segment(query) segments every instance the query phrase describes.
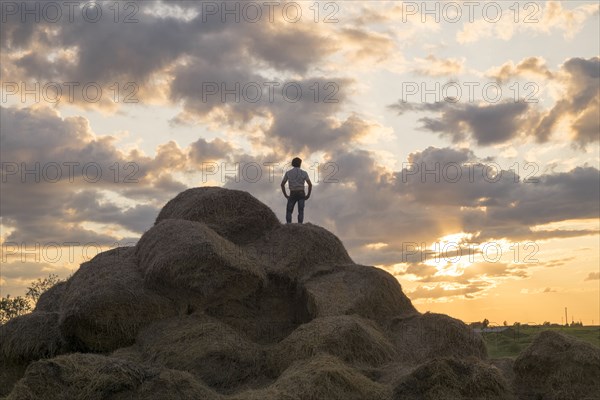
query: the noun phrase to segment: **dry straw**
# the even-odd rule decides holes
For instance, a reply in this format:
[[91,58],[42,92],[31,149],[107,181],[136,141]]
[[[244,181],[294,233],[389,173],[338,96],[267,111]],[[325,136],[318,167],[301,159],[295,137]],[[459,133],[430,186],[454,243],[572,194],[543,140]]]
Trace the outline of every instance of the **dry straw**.
[[548,400],[571,399],[589,400],[594,399],[600,399],[600,349],[584,341],[556,331],[542,331],[536,336],[531,344],[520,353],[514,364],[516,392],[523,398],[533,398],[537,396]]
[[145,288],[142,276],[137,268],[132,248],[118,248],[100,254],[82,265],[66,285],[62,298],[60,325],[61,333],[73,350],[104,352],[109,351],[132,344],[140,328],[157,319],[164,318],[175,314],[175,308],[171,301]]

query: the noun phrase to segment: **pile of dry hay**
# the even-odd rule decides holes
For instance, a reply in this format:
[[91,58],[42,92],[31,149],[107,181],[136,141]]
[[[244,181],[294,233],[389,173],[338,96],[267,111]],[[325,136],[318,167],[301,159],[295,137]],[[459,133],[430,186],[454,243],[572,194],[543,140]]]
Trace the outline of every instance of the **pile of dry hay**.
[[534,339],[530,346],[523,350],[515,361],[514,366],[516,391],[520,398],[527,399],[541,398],[550,400],[569,399],[600,399],[600,349],[582,340],[554,331],[542,331]]
[[437,358],[426,362],[417,368],[411,373],[403,377],[394,389],[393,400],[442,400],[465,399],[492,400],[507,400],[512,398],[508,384],[498,369],[483,362],[476,358],[459,359],[455,358]]
[[200,187],[186,190],[169,201],[160,212],[156,220],[156,224],[165,219],[174,219],[194,221],[205,223],[210,228],[220,235],[236,244],[241,244],[255,241],[267,232],[280,226],[279,221],[271,209],[247,192],[236,190],[228,190],[218,187]]
[[[135,247],[111,250],[83,264],[73,277],[43,295],[35,311],[0,327],[0,396],[10,393],[7,399],[208,399],[230,400],[278,399],[285,400],[326,399],[387,400],[405,398],[511,398],[511,385],[497,368],[488,365],[482,339],[460,321],[440,314],[420,314],[412,305],[395,278],[383,270],[353,263],[337,236],[316,225],[281,225],[270,209],[245,192],[216,188],[198,188],[185,191],[169,202]],[[544,393],[542,386],[526,381],[546,376],[533,373],[526,353],[514,369],[523,372],[518,388],[529,387],[536,393]],[[556,376],[572,376],[580,366],[599,365],[580,355],[554,366]]]

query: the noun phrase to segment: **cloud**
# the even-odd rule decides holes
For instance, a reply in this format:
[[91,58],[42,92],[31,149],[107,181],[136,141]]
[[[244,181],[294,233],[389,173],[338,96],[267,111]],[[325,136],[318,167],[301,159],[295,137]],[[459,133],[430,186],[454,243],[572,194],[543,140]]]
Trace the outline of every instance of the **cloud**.
[[198,163],[223,159],[227,158],[229,154],[233,152],[233,148],[231,144],[219,138],[214,139],[210,142],[202,138],[201,138],[191,144],[189,155],[192,161]]
[[430,54],[424,59],[416,58],[416,67],[414,68],[414,72],[421,75],[436,77],[456,75],[462,73],[464,69],[465,59],[448,58],[446,59],[439,58],[432,54]]
[[161,205],[188,186],[174,178],[173,173],[196,169],[191,166],[217,159],[229,152],[228,144],[218,138],[210,142],[201,138],[183,150],[173,141],[159,145],[153,157],[147,156],[136,149],[126,152],[119,150],[113,136],[98,136],[92,130],[87,119],[82,117],[62,117],[59,112],[46,107],[16,108],[0,107],[1,128],[2,188],[0,195],[2,206],[2,225],[11,231],[3,238],[5,242],[30,243],[69,242],[107,244],[141,233],[152,224]]
[[568,59],[561,67],[561,80],[566,88],[563,97],[555,105],[542,119],[536,129],[538,142],[546,141],[550,136],[553,129],[564,119],[570,120],[570,125],[573,136],[572,140],[581,147],[600,140],[598,133],[600,129],[600,122],[598,118],[600,114],[600,93],[598,89],[600,85],[600,57],[594,57],[589,59],[575,58]]
[[464,298],[471,299],[478,295],[480,295],[492,285],[488,284],[482,283],[480,284],[473,284],[448,288],[445,286],[440,284],[432,286],[419,286],[414,290],[407,293],[407,294],[412,300],[421,299],[441,299],[459,296],[464,296]]
[[469,139],[473,139],[477,145],[483,146],[504,143],[526,132],[531,126],[531,120],[537,118],[527,103],[507,101],[495,104],[477,104],[445,102],[416,104],[399,101],[398,103],[389,106],[389,108],[401,114],[407,111],[434,112],[440,115],[436,117],[425,117],[418,119],[422,124],[420,129],[438,134],[443,137],[448,137],[455,143]]
[[515,65],[512,60],[505,63],[502,66],[491,69],[485,74],[495,79],[500,83],[505,83],[516,77],[526,76],[539,77],[547,79],[553,79],[554,75],[548,67],[544,58],[535,56],[525,58]]
[[594,280],[599,280],[600,278],[600,273],[596,272],[592,272],[588,274],[588,276],[583,280],[587,281]]
[[567,257],[558,259],[551,260],[542,264],[543,266],[548,267],[553,267],[562,266],[571,261],[575,260],[576,257],[572,256],[571,257]]
[[[304,166],[315,185],[314,194],[307,204],[305,212],[307,220],[319,221],[320,225],[338,233],[357,262],[390,266],[400,263],[419,263],[423,254],[409,255],[415,246],[428,245],[449,234],[461,232],[472,242],[484,243],[504,239],[510,242],[531,243],[521,256],[530,255],[532,259],[539,258],[535,246],[537,240],[598,234],[595,230],[538,229],[538,225],[572,219],[587,219],[598,214],[598,170],[594,168],[576,168],[568,172],[539,175],[537,183],[527,183],[512,170],[504,170],[492,160],[481,160],[472,150],[430,147],[410,154],[400,170],[390,170],[380,165],[374,153],[364,150],[342,150],[317,160],[306,158]],[[255,183],[242,180],[238,182],[228,181],[225,187],[247,190],[264,201],[283,219],[285,205],[277,186],[281,177],[269,181],[263,172],[263,179]],[[509,276],[524,276],[515,266],[502,266]],[[278,160],[277,156],[246,158],[261,165],[266,161]],[[386,243],[384,247],[373,249],[371,243]],[[567,259],[549,261],[548,266],[561,262],[566,263]],[[456,180],[457,167],[462,176]],[[434,253],[426,253],[424,257],[431,258]],[[541,260],[530,265],[544,265]]]
[[561,32],[566,40],[573,39],[581,30],[587,20],[591,17],[598,16],[599,4],[583,4],[570,9],[562,6],[567,3],[556,1],[546,1],[542,7],[539,3],[527,3],[523,8],[519,7],[518,23],[514,23],[515,11],[504,8],[499,21],[493,22],[482,17],[472,22],[465,22],[462,29],[456,35],[457,42],[463,44],[476,42],[488,38],[498,38],[506,41],[511,40],[516,33],[543,34],[549,35],[555,31]]
[[351,28],[342,28],[339,33],[340,45],[343,46],[345,58],[350,62],[371,65],[372,67],[373,62],[380,63],[388,59],[394,54],[396,47],[394,40],[389,34],[380,33],[357,27]]
[[478,146],[485,146],[507,143],[517,138],[532,139],[539,143],[547,142],[563,120],[568,120],[572,133],[572,142],[582,148],[599,140],[600,122],[597,117],[600,113],[600,57],[593,57],[588,59],[571,58],[566,61],[557,72],[550,72],[540,58],[533,57],[521,61],[515,68],[509,63],[489,73],[498,80],[502,81],[528,73],[543,75],[560,83],[564,88],[562,95],[551,108],[545,111],[522,99],[497,102],[457,103],[454,98],[434,103],[414,103],[401,100],[387,107],[401,115],[407,112],[420,112],[429,114],[419,119],[421,123],[420,129],[447,137],[456,143],[473,139]]

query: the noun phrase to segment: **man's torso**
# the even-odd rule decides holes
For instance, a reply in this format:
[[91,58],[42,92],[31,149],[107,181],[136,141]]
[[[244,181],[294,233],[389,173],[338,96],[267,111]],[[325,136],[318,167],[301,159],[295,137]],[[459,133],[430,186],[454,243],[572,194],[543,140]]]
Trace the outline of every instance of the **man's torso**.
[[308,179],[308,175],[305,171],[297,167],[295,167],[285,173],[287,177],[290,191],[304,191],[304,182]]

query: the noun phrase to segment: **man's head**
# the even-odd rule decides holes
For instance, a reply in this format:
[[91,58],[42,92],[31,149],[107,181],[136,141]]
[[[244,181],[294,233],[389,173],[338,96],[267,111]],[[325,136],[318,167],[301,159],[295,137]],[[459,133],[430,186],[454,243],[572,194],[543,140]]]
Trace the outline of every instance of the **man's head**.
[[302,162],[303,161],[299,158],[297,157],[292,160],[292,166],[295,167],[300,167]]

